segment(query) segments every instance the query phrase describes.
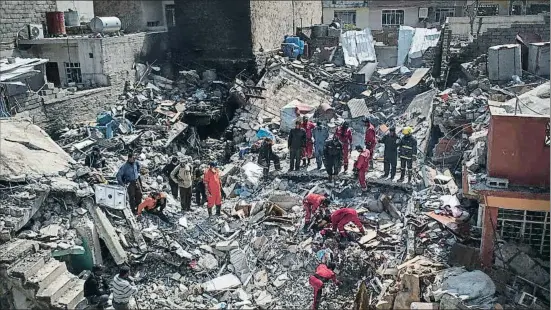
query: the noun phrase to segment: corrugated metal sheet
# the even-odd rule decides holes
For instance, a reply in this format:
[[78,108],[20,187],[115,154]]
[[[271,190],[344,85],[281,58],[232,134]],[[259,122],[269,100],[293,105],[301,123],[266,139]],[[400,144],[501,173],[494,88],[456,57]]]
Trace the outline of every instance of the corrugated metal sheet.
[[391,86],[396,90],[402,90],[409,89],[415,86],[426,76],[430,69],[431,68],[419,68],[418,70],[417,68],[404,86],[402,86],[394,82]]
[[10,64],[7,59],[0,59],[0,80],[1,82],[14,80],[21,79],[40,72],[39,70],[34,70],[35,66],[41,65],[48,62],[48,59],[32,58],[14,58],[15,63]]
[[348,31],[340,35],[342,36],[340,41],[343,49],[345,61],[347,65],[355,66],[359,66],[362,62],[376,62],[376,56],[373,38],[370,29],[367,28],[361,31]]
[[364,99],[351,99],[347,104],[350,114],[350,118],[353,118],[352,119],[366,116],[370,114]]

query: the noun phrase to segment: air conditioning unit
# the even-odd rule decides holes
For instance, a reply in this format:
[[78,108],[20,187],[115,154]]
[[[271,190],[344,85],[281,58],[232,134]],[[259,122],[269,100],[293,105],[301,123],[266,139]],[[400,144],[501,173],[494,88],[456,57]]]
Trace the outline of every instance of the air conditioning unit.
[[419,12],[418,17],[421,18],[428,18],[428,8],[419,8]]
[[28,33],[28,37],[30,40],[37,39],[43,39],[44,37],[44,33],[43,26],[40,24],[29,24],[27,25]]

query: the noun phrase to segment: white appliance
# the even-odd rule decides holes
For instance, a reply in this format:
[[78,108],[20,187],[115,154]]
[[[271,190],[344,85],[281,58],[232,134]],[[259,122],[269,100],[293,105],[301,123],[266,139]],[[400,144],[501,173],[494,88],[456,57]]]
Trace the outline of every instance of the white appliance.
[[28,24],[27,27],[28,33],[28,37],[30,40],[37,39],[43,39],[44,37],[44,33],[43,26],[40,24]]
[[122,186],[99,184],[94,185],[96,204],[104,206],[113,209],[119,210],[123,210],[126,206],[126,188]]

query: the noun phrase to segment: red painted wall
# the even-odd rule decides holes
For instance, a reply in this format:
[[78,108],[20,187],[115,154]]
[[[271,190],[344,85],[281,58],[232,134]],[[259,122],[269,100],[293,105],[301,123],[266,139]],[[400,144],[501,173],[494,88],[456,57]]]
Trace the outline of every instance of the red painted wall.
[[510,184],[535,186],[548,188],[550,179],[550,147],[545,146],[546,125],[549,121],[549,117],[501,116],[492,115],[490,122],[488,137],[488,141],[487,168],[489,176],[509,179]]

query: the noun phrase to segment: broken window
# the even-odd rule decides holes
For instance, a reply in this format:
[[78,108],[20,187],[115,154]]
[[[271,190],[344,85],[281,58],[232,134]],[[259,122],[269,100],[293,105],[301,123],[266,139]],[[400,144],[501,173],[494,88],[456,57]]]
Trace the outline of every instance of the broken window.
[[404,23],[404,10],[382,10],[382,25],[385,26],[394,26],[403,25]]
[[346,24],[356,25],[356,12],[354,11],[335,11],[334,13],[334,17],[335,19],[340,21],[343,25]]
[[435,11],[435,21],[441,23],[441,24],[445,23],[447,17],[454,17],[455,13],[455,9],[453,8],[436,8]]
[[81,72],[80,63],[64,63],[65,67],[66,77],[67,83],[82,83],[82,76]]
[[176,26],[175,17],[175,6],[173,5],[166,5],[165,7],[166,25],[168,27],[172,27]]
[[550,127],[550,123],[548,122],[546,126],[546,131],[545,144],[546,146],[550,146],[551,144],[551,136],[550,131],[551,133]]
[[487,4],[483,5],[478,5],[477,10],[477,16],[495,16],[499,14],[499,5],[495,4]]

